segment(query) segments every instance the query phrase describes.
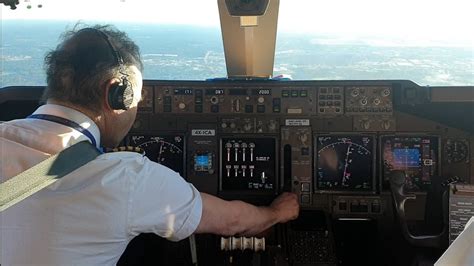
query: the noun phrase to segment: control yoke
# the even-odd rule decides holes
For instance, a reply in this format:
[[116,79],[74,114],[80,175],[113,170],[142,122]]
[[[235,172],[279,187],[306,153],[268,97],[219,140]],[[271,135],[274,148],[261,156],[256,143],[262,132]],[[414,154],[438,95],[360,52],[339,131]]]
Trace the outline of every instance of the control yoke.
[[[422,247],[442,248],[445,244],[447,237],[448,230],[447,229],[447,224],[446,220],[447,216],[447,210],[448,206],[443,202],[443,215],[444,225],[442,230],[440,234],[434,235],[423,235],[415,236],[409,231],[406,217],[405,212],[405,202],[408,200],[416,200],[416,194],[406,194],[404,190],[405,176],[405,171],[396,170],[392,172],[390,178],[390,183],[391,191],[394,202],[399,223],[403,235],[406,240],[411,244],[415,246]],[[447,194],[444,192],[443,198],[445,198]]]

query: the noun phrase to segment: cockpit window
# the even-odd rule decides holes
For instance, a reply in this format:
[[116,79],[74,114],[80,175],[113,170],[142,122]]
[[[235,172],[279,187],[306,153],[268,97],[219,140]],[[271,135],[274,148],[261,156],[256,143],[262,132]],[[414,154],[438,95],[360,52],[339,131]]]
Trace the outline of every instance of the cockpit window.
[[[470,28],[474,3],[470,0],[431,1],[425,0],[416,1],[400,0],[390,2],[368,0],[344,1],[280,0],[280,7],[274,71],[274,75],[286,74],[297,80],[325,79],[330,80],[353,79],[409,79],[421,85],[474,85],[474,39]],[[144,79],[199,80],[227,76],[216,0],[197,1],[179,0],[170,1],[118,0],[90,0],[72,1],[50,0],[21,0],[15,11],[5,6],[1,6],[1,76],[0,87],[15,85],[44,85],[43,56],[57,44],[59,35],[66,29],[71,29],[79,22],[86,24],[107,23],[116,25],[119,29],[127,31],[140,47],[145,67]]]

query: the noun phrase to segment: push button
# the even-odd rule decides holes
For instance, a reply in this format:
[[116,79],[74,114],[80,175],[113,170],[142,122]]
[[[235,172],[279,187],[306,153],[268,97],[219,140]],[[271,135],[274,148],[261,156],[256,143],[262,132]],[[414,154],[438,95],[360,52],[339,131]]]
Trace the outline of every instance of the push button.
[[310,183],[304,182],[305,183],[301,183],[301,191],[304,192],[310,192]]
[[196,105],[195,108],[195,112],[198,113],[202,113],[203,111],[203,106],[201,105]]
[[310,202],[310,196],[305,194],[306,195],[301,195],[301,203],[304,204],[309,204]]
[[248,113],[253,113],[253,105],[245,105],[245,112]]
[[348,210],[347,209],[347,204],[344,200],[343,202],[339,202],[339,210],[344,211]]

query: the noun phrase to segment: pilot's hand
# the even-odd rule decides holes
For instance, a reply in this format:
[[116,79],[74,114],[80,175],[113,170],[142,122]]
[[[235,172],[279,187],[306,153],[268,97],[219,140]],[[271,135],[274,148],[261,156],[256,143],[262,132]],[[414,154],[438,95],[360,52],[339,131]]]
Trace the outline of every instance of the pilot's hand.
[[298,199],[296,194],[292,193],[285,192],[280,195],[271,203],[270,207],[276,214],[280,223],[284,223],[297,218],[299,214],[299,204]]

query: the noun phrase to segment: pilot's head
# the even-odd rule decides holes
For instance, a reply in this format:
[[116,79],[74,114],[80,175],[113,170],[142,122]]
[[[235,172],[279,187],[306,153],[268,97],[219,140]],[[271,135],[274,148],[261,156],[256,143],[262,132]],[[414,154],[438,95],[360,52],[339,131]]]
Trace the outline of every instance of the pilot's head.
[[110,26],[96,26],[88,28],[78,29],[67,32],[62,36],[62,42],[45,57],[45,65],[47,73],[47,87],[41,100],[51,103],[61,104],[79,110],[93,119],[97,124],[101,132],[102,145],[109,147],[116,146],[129,130],[135,119],[138,101],[141,97],[142,81],[142,71],[143,67],[138,46],[123,32],[117,30]]

